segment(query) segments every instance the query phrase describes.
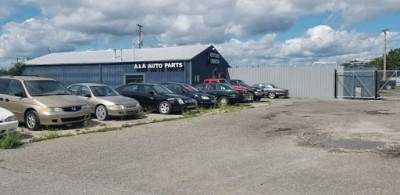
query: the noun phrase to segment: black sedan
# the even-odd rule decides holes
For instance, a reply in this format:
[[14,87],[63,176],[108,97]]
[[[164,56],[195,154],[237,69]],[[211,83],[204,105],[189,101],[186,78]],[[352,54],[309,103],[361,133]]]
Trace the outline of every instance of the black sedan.
[[277,97],[281,97],[288,98],[289,96],[289,91],[288,89],[284,89],[280,88],[273,84],[269,83],[258,83],[253,85],[255,87],[259,87],[263,89],[263,92],[265,97],[270,97],[268,98],[273,99]]
[[250,86],[245,83],[244,81],[237,79],[232,79],[228,81],[233,85],[237,85],[240,86],[247,87],[248,93],[248,99],[251,101],[260,101],[260,100],[264,95],[263,91],[261,87]]
[[130,83],[132,84],[127,84],[116,89],[121,95],[133,98],[139,101],[141,106],[146,108],[158,109],[160,113],[164,114],[168,114],[174,111],[179,111],[187,109],[192,109],[196,108],[196,100],[191,98],[174,93],[162,85],[146,83]]
[[201,92],[195,88],[190,85],[186,84],[169,82],[167,83],[161,83],[161,85],[166,87],[176,94],[181,94],[188,97],[195,99],[196,99],[198,106],[208,108],[214,105],[214,100],[215,96],[205,93]]

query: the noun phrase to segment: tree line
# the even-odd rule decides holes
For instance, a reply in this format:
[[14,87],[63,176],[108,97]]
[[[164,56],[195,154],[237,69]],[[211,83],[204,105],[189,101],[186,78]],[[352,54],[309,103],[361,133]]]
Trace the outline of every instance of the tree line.
[[[400,48],[396,48],[398,49],[393,49],[389,51],[386,57],[386,69],[389,70],[396,70],[400,69]],[[368,65],[379,66],[379,70],[383,70],[383,57],[384,56],[375,58],[368,63]],[[352,64],[350,63],[344,63],[343,66],[350,65]]]

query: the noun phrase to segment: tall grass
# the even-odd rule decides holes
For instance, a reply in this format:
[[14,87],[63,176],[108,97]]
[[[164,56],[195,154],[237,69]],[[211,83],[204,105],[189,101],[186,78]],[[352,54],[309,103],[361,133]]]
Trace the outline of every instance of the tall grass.
[[9,132],[11,133],[7,133],[4,137],[0,139],[0,148],[7,149],[17,148],[23,144],[20,139],[20,134],[16,132]]

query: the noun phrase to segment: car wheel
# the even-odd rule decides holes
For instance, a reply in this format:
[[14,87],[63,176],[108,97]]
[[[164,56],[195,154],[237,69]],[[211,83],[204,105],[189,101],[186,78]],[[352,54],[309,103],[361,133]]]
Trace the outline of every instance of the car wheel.
[[248,92],[248,100],[251,101],[255,101],[255,97],[254,93],[250,92]]
[[32,110],[28,112],[25,116],[25,124],[28,129],[31,130],[35,131],[40,129],[41,125],[40,124],[40,120],[36,111]]
[[105,120],[105,118],[106,120],[108,116],[108,112],[105,106],[103,105],[99,105],[98,107],[97,105],[95,112],[96,118],[100,120],[101,121]]
[[273,92],[270,92],[268,95],[268,96],[270,99],[274,99],[276,96],[277,95]]
[[221,96],[223,97],[220,97],[218,101],[219,105],[228,105],[229,103],[229,98],[225,96]]
[[170,103],[166,101],[162,101],[159,105],[159,112],[162,114],[167,114],[171,113],[171,107]]

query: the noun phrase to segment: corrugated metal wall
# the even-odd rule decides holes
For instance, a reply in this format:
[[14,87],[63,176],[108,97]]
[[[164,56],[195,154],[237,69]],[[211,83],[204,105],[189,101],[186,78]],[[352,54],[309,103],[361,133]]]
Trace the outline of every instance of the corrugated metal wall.
[[252,85],[256,83],[272,83],[282,88],[289,89],[290,95],[292,97],[319,98],[334,98],[334,90],[335,86],[334,77],[334,70],[342,71],[344,67],[338,66],[305,66],[303,67],[256,67],[234,68],[229,68],[228,70],[230,79],[240,79],[246,82],[247,84]]
[[59,65],[49,66],[26,66],[23,71],[23,75],[34,75],[43,76],[57,80],[64,84],[66,86],[76,83],[102,83],[114,88],[124,85],[124,75],[129,74],[140,74],[144,75],[145,82],[150,83],[173,82],[177,82],[190,84],[191,80],[191,63],[185,62],[184,71],[171,71],[167,70],[163,72],[138,72],[134,69],[132,64],[117,64],[95,65]]

